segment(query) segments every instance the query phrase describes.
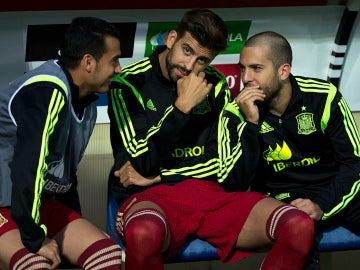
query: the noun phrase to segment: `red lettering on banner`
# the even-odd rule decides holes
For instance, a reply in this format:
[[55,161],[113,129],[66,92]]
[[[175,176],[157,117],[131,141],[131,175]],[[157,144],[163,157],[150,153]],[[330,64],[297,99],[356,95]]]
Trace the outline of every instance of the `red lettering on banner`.
[[214,64],[213,66],[220,70],[225,76],[227,80],[227,82],[231,91],[231,97],[234,98],[240,90],[241,84],[241,74],[240,67],[236,64]]

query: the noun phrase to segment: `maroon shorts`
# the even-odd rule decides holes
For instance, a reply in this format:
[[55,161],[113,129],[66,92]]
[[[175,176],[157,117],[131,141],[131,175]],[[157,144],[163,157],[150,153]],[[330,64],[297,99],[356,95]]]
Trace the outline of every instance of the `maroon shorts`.
[[[52,238],[68,224],[72,221],[83,217],[74,210],[69,208],[58,201],[54,199],[42,202],[40,209],[40,220],[39,224],[43,224],[48,228],[47,237]],[[0,208],[0,236],[8,231],[19,228],[15,222],[11,217],[11,208]]]
[[159,185],[144,191],[131,197],[121,206],[119,211],[126,214],[126,210],[135,203],[142,201],[150,201],[156,203],[163,211],[167,220],[171,236],[171,243],[169,251],[167,253],[167,258],[182,246],[189,235],[195,235],[199,238],[204,239],[216,247],[219,256],[222,262],[227,263],[231,263],[254,253],[253,252],[241,251],[235,247],[238,236],[250,212],[256,203],[265,198],[267,196],[253,192],[226,192],[215,182],[200,180],[190,179],[172,186],[164,185]]

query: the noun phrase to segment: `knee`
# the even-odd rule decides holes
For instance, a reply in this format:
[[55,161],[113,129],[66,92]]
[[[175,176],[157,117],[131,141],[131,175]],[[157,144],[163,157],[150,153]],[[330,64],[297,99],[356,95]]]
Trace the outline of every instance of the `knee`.
[[166,238],[168,233],[167,228],[167,223],[165,217],[159,212],[153,209],[141,209],[133,213],[124,220],[124,233],[126,246],[132,246],[143,245],[146,243],[152,245],[153,249],[161,248]]
[[289,219],[285,226],[287,227],[289,232],[292,234],[295,239],[299,239],[299,235],[301,238],[301,242],[304,244],[308,244],[310,247],[314,236],[314,222],[310,216],[304,212],[300,210],[297,210],[298,213]]
[[289,242],[288,244],[292,249],[296,251],[299,256],[301,255],[306,256],[311,249],[314,238],[314,222],[310,216],[304,212],[298,209],[298,214],[293,216],[285,225],[285,229],[287,233],[286,233],[289,238]]
[[127,244],[135,242],[143,243],[147,243],[152,242],[153,237],[157,234],[152,232],[159,230],[161,230],[161,227],[159,227],[155,224],[151,224],[151,221],[136,220],[132,220],[124,229],[125,241]]
[[284,224],[280,234],[285,235],[282,239],[286,238],[286,240],[288,247],[294,250],[300,256],[301,254],[305,256],[311,249],[314,238],[314,222],[309,215],[302,211],[296,209],[293,214]]
[[309,215],[302,211],[292,206],[288,205],[282,205],[273,211],[268,221],[267,226],[267,233],[269,238],[273,240],[277,240],[281,239],[281,241],[286,242],[291,246],[296,249],[297,246],[301,246],[301,249],[304,250],[310,249],[313,240],[314,234],[314,222]]

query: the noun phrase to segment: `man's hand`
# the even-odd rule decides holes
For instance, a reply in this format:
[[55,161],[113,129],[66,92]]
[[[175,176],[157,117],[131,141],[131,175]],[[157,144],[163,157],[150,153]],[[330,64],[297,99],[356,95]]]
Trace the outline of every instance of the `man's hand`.
[[245,119],[249,122],[251,122],[255,124],[258,124],[259,118],[259,110],[256,101],[263,101],[265,97],[264,91],[258,88],[260,87],[256,86],[248,86],[241,90],[235,99],[238,106]]
[[182,78],[177,81],[177,85],[178,97],[175,103],[176,107],[183,112],[188,114],[192,109],[202,101],[203,101],[213,87],[211,83],[208,84],[205,78],[205,73],[201,72],[197,75],[192,72],[189,75]]
[[133,167],[129,161],[127,161],[120,169],[114,172],[115,176],[120,178],[120,183],[126,188],[133,185],[140,186],[149,186],[154,184],[160,182],[160,177],[159,175],[154,177],[148,178],[146,178],[139,174]]
[[293,200],[290,204],[305,212],[314,220],[319,221],[323,215],[323,212],[321,208],[317,204],[313,202],[309,199],[298,198],[298,199]]
[[37,253],[37,254],[46,258],[52,262],[51,267],[52,270],[57,268],[59,265],[61,261],[61,259],[58,245],[56,241],[52,239],[46,238],[45,239],[42,244],[42,246]]

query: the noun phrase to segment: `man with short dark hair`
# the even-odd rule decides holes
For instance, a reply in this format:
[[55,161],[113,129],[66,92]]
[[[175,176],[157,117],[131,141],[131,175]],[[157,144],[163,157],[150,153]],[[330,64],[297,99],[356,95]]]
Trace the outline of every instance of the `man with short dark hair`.
[[99,18],[87,17],[74,18],[66,32],[59,59],[49,60],[35,69],[24,74],[0,91],[0,269],[56,269],[63,259],[84,269],[96,269],[119,270],[121,266],[121,248],[101,230],[82,217],[77,211],[77,167],[83,155],[96,121],[96,93],[107,93],[113,75],[121,72],[119,60],[121,53],[119,32],[113,25]]
[[[150,56],[123,68],[123,74],[115,77],[109,93],[109,114],[111,126],[111,139],[115,162],[110,178],[113,184],[112,190],[121,207],[116,218],[118,235],[126,244],[126,258],[125,265],[127,270],[163,270],[163,262],[185,243],[186,237],[193,236],[206,240],[216,247],[220,258],[226,264],[248,256],[260,247],[274,245],[262,264],[261,269],[301,269],[313,237],[313,223],[305,213],[291,206],[255,192],[228,192],[224,191],[246,191],[254,171],[258,154],[256,143],[257,126],[243,122],[238,125],[232,125],[232,119],[238,117],[229,103],[230,91],[223,74],[209,64],[227,45],[227,30],[221,18],[208,9],[195,9],[186,12],[177,29],[169,31],[165,46],[158,46]],[[238,175],[240,181],[232,181],[232,174]],[[230,139],[230,129],[234,129],[235,137]]]

